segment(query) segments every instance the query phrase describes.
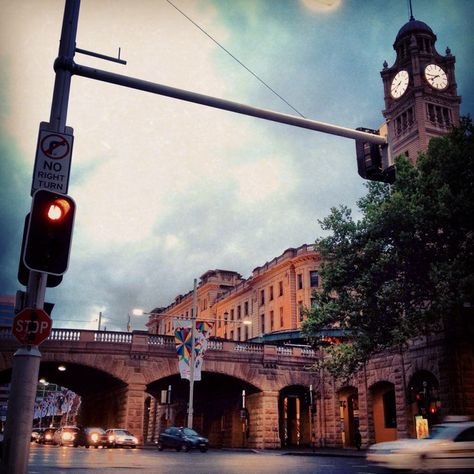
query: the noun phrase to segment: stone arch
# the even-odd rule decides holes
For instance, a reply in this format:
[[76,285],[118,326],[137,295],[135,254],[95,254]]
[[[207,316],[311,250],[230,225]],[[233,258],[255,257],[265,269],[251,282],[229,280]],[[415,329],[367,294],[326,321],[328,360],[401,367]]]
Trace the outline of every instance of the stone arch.
[[281,446],[296,446],[311,445],[313,428],[312,423],[311,403],[309,390],[308,386],[300,384],[292,384],[281,388],[279,392],[278,406],[279,422],[279,431]]
[[369,387],[368,398],[369,437],[375,442],[391,441],[397,439],[397,409],[395,384],[388,381],[379,381]]
[[414,372],[408,381],[406,398],[407,402],[408,422],[408,431],[412,437],[417,437],[416,418],[414,417],[420,416],[428,421],[428,426],[430,427],[440,422],[441,418],[440,412],[441,404],[439,394],[439,382],[436,376],[429,370],[421,369]]
[[[243,438],[241,411],[243,407],[242,390],[246,392],[245,402],[248,414],[251,420],[254,416],[254,403],[252,399],[262,393],[260,388],[243,379],[227,373],[207,371],[208,365],[202,373],[202,380],[194,383],[193,412],[193,428],[209,438],[211,446],[236,446],[241,447],[248,440]],[[164,373],[159,374],[161,378],[156,379],[146,385],[146,392],[156,400],[158,400],[157,416],[156,420],[151,419],[149,423],[156,423],[156,433],[162,432],[165,426],[177,425],[182,426],[187,424],[187,406],[189,399],[189,380],[181,379],[179,373],[170,371],[168,375]],[[161,403],[161,391],[170,390],[170,405]],[[167,411],[169,418],[165,418],[161,415]],[[149,428],[144,430],[150,432]]]

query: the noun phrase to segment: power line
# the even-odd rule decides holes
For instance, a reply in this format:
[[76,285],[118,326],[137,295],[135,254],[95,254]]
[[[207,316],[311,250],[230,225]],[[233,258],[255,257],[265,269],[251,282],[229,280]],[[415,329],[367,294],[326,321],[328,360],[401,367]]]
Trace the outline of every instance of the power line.
[[255,73],[244,64],[234,55],[222,45],[199,25],[169,0],[165,0],[194,25],[203,33],[210,39],[230,56],[239,64],[251,74],[266,87],[286,104],[300,116],[304,119],[306,117],[302,114],[285,99],[264,81]]

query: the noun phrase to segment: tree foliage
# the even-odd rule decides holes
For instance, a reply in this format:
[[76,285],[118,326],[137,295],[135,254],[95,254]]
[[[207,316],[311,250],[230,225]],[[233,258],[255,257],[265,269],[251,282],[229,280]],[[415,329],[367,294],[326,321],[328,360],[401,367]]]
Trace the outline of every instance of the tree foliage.
[[351,340],[326,348],[325,366],[335,375],[346,376],[357,370],[371,355],[388,348],[402,345],[415,336],[426,334],[445,318],[455,318],[465,303],[474,301],[474,142],[472,120],[463,118],[459,127],[446,136],[432,139],[426,153],[419,156],[415,167],[402,157],[396,158],[397,180],[391,187],[385,184],[372,182],[367,184],[368,194],[357,203],[362,217],[356,221],[347,207],[332,208],[329,216],[320,221],[322,229],[329,232],[329,236],[316,240],[316,248],[321,254],[324,263],[321,269],[322,289],[314,294],[315,304],[308,312],[308,318],[303,328],[304,333],[317,342],[317,334],[328,328],[339,328],[350,332]]

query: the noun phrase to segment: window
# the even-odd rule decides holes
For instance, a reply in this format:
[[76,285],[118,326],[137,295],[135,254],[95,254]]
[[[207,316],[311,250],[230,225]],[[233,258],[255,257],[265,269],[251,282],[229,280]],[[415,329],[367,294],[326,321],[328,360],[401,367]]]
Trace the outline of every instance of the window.
[[319,286],[319,278],[318,271],[313,270],[313,271],[308,272],[310,273],[310,285],[313,289],[314,288]]
[[283,283],[281,280],[279,283],[279,296],[283,296]]
[[245,326],[245,339],[246,341],[249,337],[249,330],[248,326]]
[[244,315],[247,316],[248,316],[249,312],[249,305],[247,300],[245,303],[244,301]]
[[411,129],[415,122],[414,119],[414,109],[411,107],[403,112],[395,118],[395,133],[397,136],[405,133]]
[[241,318],[241,305],[238,305],[237,308],[237,319],[240,320]]
[[432,104],[427,104],[427,109],[426,111],[428,120],[434,125],[441,128],[446,128],[450,127],[452,123],[451,116],[451,112],[449,108],[444,107]]
[[264,334],[265,332],[265,316],[263,313],[261,316],[261,333]]
[[280,307],[280,311],[279,309],[280,315],[280,327],[283,327],[284,325],[284,318],[283,307]]
[[241,328],[237,328],[237,341],[241,341]]
[[474,440],[474,426],[463,431],[456,437],[454,441],[457,442],[473,442]]
[[302,274],[298,274],[297,277],[297,281],[298,289],[302,289],[303,287],[303,276]]
[[234,309],[231,309],[230,312],[230,320],[233,321],[234,319]]
[[270,311],[270,331],[273,331],[274,327],[274,311]]
[[230,332],[230,340],[234,340],[234,332],[232,329]]
[[303,307],[303,303],[304,302],[300,301],[298,303],[298,315],[300,323],[302,320],[303,322],[304,312]]
[[384,393],[383,398],[384,414],[385,428],[396,428],[397,424],[396,415],[395,392],[393,389]]
[[260,292],[260,305],[264,305],[265,303],[265,293],[263,289]]
[[269,300],[272,301],[274,297],[273,292],[273,286],[270,286],[269,289]]

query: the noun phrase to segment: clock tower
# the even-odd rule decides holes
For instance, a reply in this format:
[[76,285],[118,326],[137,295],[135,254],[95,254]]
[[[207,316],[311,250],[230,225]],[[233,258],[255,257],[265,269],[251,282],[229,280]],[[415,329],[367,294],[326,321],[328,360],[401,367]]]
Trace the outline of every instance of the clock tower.
[[384,86],[384,94],[385,108],[383,112],[388,126],[392,149],[392,156],[405,155],[412,163],[416,162],[418,152],[426,150],[430,139],[447,133],[451,127],[458,124],[461,98],[457,93],[454,70],[455,59],[448,47],[444,56],[439,54],[435,48],[436,36],[427,24],[412,17],[399,31],[393,46],[397,55],[394,63],[390,68],[385,60],[381,74]]

